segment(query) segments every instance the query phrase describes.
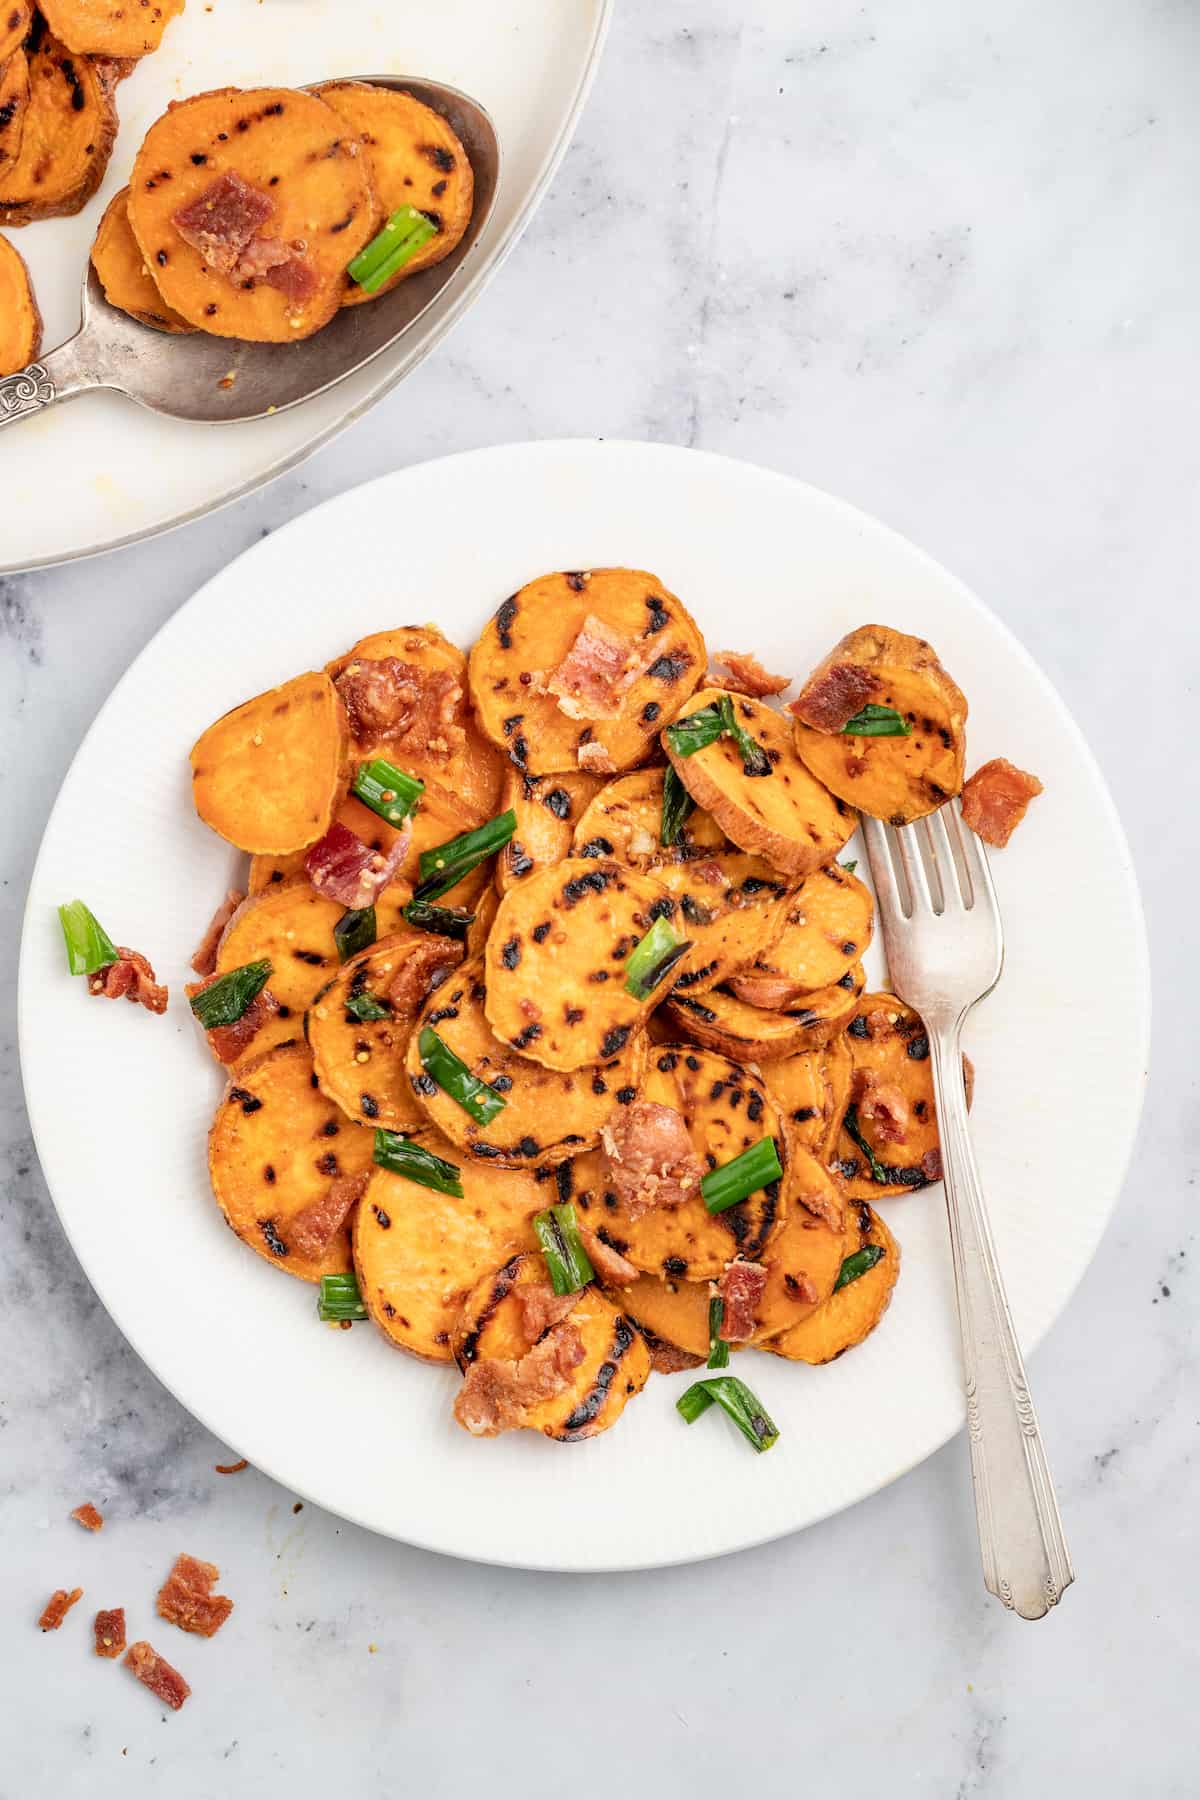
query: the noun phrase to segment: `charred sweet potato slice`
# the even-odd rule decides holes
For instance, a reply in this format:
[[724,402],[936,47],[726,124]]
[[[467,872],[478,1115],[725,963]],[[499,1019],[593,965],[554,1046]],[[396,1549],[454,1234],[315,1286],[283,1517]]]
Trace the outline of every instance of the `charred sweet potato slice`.
[[404,1055],[415,1021],[429,993],[441,993],[462,957],[462,945],[433,935],[406,931],[389,936],[346,962],[330,982],[317,993],[305,1015],[305,1031],[320,1088],[351,1120],[390,1130],[415,1130],[427,1123],[405,1070]]
[[239,705],[210,726],[192,747],[193,800],[201,820],[240,849],[259,854],[287,854],[315,843],[328,829],[343,788],[349,741],[347,714],[328,675],[314,670]]
[[664,1003],[663,1014],[678,1034],[735,1059],[764,1063],[820,1047],[843,1030],[853,1017],[855,1005],[865,986],[865,974],[860,963],[833,986],[802,997],[794,1007],[770,1010],[749,1005],[723,988],[697,996],[675,990]]
[[676,930],[693,944],[689,967],[680,972],[672,990],[675,995],[705,995],[757,956],[766,954],[782,929],[789,901],[789,884],[766,860],[729,848],[703,858],[659,863],[651,871],[677,901]]
[[10,241],[0,235],[0,376],[16,373],[36,358],[41,344],[42,321],[25,262]]
[[537,777],[526,776],[510,765],[505,773],[499,811],[513,810],[517,821],[514,836],[496,860],[496,885],[501,896],[539,869],[553,866],[572,853],[572,840],[576,825],[604,784],[603,778],[579,773]]
[[[650,1372],[649,1350],[633,1322],[594,1286],[584,1289],[568,1317],[582,1339],[583,1355],[564,1390],[532,1407],[521,1422],[522,1428],[537,1430],[558,1441],[571,1442],[593,1437],[615,1424],[629,1399],[643,1388]],[[518,1360],[532,1348],[524,1331],[520,1289],[547,1281],[542,1256],[528,1253],[515,1257],[476,1283],[466,1300],[453,1336],[454,1358],[464,1373],[488,1359]]]
[[726,837],[710,816],[698,808],[691,811],[684,821],[679,843],[664,848],[661,838],[664,772],[663,768],[643,768],[603,784],[575,826],[572,853],[576,855],[609,855],[633,868],[652,869],[658,864],[700,860],[728,848]]
[[71,51],[79,55],[121,58],[139,58],[156,50],[169,23],[184,10],[185,0],[121,0],[117,5],[111,0],[39,0],[40,9],[51,29]]
[[0,0],[0,65],[19,50],[30,30],[33,16],[32,0]]
[[[733,843],[748,852],[762,856],[780,872],[801,876],[832,862],[856,827],[857,815],[808,771],[796,753],[788,720],[761,701],[735,693],[731,698],[737,722],[764,754],[764,768],[750,773],[737,740],[726,734],[687,757],[674,750],[669,731],[662,732],[662,744],[679,777],[698,806],[708,811]],[[723,691],[708,687],[696,694],[683,717],[720,703]]]
[[[484,629],[469,657],[471,694],[484,732],[525,774],[549,774],[581,769],[594,774],[614,774],[644,761],[662,724],[672,719],[703,677],[707,653],[699,629],[679,600],[651,573],[614,568],[543,575],[504,602]],[[587,673],[591,645],[593,662],[612,651],[613,663],[598,661],[601,691],[594,698],[580,698],[572,671]]]
[[460,1166],[464,1198],[439,1194],[381,1168],[374,1168],[355,1221],[353,1243],[355,1266],[362,1298],[373,1321],[394,1345],[431,1362],[451,1361],[451,1336],[466,1297],[474,1284],[512,1253],[535,1246],[530,1218],[548,1203],[547,1192],[530,1171],[479,1166],[428,1125],[418,1140],[437,1155]]
[[790,1057],[771,1060],[764,1065],[764,1080],[781,1113],[790,1148],[812,1152],[824,1164],[833,1153],[849,1099],[853,1067],[844,1034],[839,1034],[821,1049],[802,1051]]
[[445,118],[410,94],[357,82],[333,82],[317,88],[318,95],[340,115],[361,146],[370,166],[375,200],[374,230],[378,230],[396,210],[408,204],[426,215],[436,227],[436,234],[391,280],[371,295],[350,280],[342,304],[351,305],[375,299],[408,277],[447,258],[462,239],[473,210],[474,175],[466,150]]
[[372,234],[373,205],[368,164],[337,113],[313,95],[280,88],[218,90],[177,103],[151,127],[134,162],[128,219],[165,302],[192,324],[215,335],[259,342],[294,342],[320,329],[335,314],[345,289],[345,267]]
[[[645,1060],[644,1033],[632,1038],[615,1059],[569,1073],[548,1069],[519,1054],[496,1037],[486,1019],[483,959],[468,961],[454,977],[429,995],[410,1037],[404,1066],[410,1094],[433,1122],[459,1149],[480,1163],[500,1167],[550,1165],[598,1145],[602,1128],[617,1108],[635,1099]],[[432,1080],[422,1064],[418,1035],[427,1025],[479,1080],[495,1090],[506,1104],[487,1125],[479,1123]]]
[[873,903],[869,890],[850,872],[834,862],[806,877],[802,888],[789,905],[782,930],[771,945],[729,981],[733,994],[752,1005],[772,1009],[798,1006],[803,996],[838,983],[865,953],[873,932]]
[[[660,916],[678,924],[676,905],[659,881],[604,859],[571,859],[533,875],[503,897],[488,941],[485,959],[486,1015],[493,1032],[513,1049],[549,1068],[570,1071],[613,1060],[639,1034],[658,996],[656,989],[639,1001],[626,989],[626,962],[640,940]],[[689,951],[675,967],[682,973],[688,968]]]
[[[899,825],[926,815],[962,789],[967,701],[927,642],[887,627],[867,624],[846,635],[812,673],[790,709],[795,715],[795,744],[802,762],[834,795],[863,812]],[[900,714],[912,730],[905,736],[847,736],[843,726],[866,705],[884,706]]]
[[765,1347],[786,1359],[817,1365],[827,1363],[863,1341],[878,1324],[890,1302],[900,1268],[900,1247],[882,1219],[870,1206],[853,1207],[863,1215],[859,1249],[872,1246],[883,1251],[882,1257],[864,1274],[843,1286],[805,1319],[769,1341]]
[[312,1056],[300,1043],[280,1046],[239,1066],[218,1107],[209,1138],[209,1172],[214,1195],[231,1228],[259,1255],[298,1279],[315,1282],[327,1274],[348,1272],[351,1268],[349,1220],[338,1225],[320,1251],[302,1247],[291,1235],[302,1215],[308,1220],[325,1205],[336,1205],[335,1185],[364,1174],[372,1168],[373,1134],[348,1121],[315,1085]]
[[24,50],[19,46],[6,53],[0,52],[0,185],[3,184],[6,166],[11,165],[19,155],[30,97],[30,81],[28,60]]
[[196,329],[167,305],[160,294],[129,224],[127,208],[129,188],[123,188],[112,198],[102,218],[91,251],[91,259],[110,304],[152,328],[174,334],[188,333]]
[[838,1139],[833,1165],[851,1196],[864,1200],[899,1195],[941,1179],[941,1162],[928,1039],[920,1016],[891,993],[863,993],[845,1033],[854,1067],[849,1106]]
[[0,162],[0,226],[20,226],[41,219],[72,215],[81,210],[102,182],[119,126],[113,94],[121,72],[119,65],[74,55],[37,18],[27,42],[29,93],[19,151],[13,159]]

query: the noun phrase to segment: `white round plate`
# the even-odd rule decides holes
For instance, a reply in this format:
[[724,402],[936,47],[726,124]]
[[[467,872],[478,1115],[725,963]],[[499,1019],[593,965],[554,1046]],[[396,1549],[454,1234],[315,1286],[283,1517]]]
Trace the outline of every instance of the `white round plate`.
[[[670,1564],[741,1548],[802,1527],[866,1496],[939,1448],[964,1420],[951,1271],[940,1186],[885,1205],[904,1257],[891,1311],[863,1348],[823,1369],[747,1353],[738,1364],[782,1429],[777,1447],[759,1458],[716,1413],[687,1429],[673,1409],[687,1376],[653,1378],[610,1434],[571,1448],[525,1433],[476,1442],[451,1422],[454,1375],[400,1355],[367,1325],[339,1333],[316,1324],[314,1291],[271,1270],[227,1231],[207,1189],[204,1136],[221,1086],[182,996],[189,954],[234,872],[234,855],[193,816],[186,752],[201,729],[228,708],[381,627],[431,619],[466,646],[502,599],[542,571],[620,563],[654,570],[692,609],[713,648],[753,649],[770,668],[803,674],[844,631],[870,618],[929,637],[971,701],[969,765],[1003,752],[1047,783],[1009,849],[992,857],[1008,942],[1005,976],[971,1022],[968,1045],[978,1070],[973,1126],[1018,1331],[1027,1350],[1044,1334],[1079,1282],[1117,1198],[1142,1100],[1148,1036],[1148,962],[1136,881],[1114,808],[1076,725],[1023,648],[954,578],[882,525],[812,488],[742,463],[662,446],[568,441],[487,449],[405,470],[335,499],[260,542],[209,583],[164,627],[120,682],[80,748],[48,823],[28,902],[21,959],[20,1042],[30,1117],[51,1191],[70,1241],[109,1312],[159,1378],[232,1449],[302,1495],[373,1530],[456,1555],[517,1566],[597,1571]],[[80,895],[118,941],[144,949],[173,991],[166,1018],[92,1001],[66,975],[55,904]]]
[[303,84],[335,76],[371,73],[418,75],[457,86],[488,109],[501,139],[502,177],[492,216],[456,277],[402,337],[364,368],[327,392],[270,419],[211,427],[159,417],[112,393],[91,392],[0,432],[0,572],[34,568],[120,546],[196,518],[294,467],[371,407],[422,359],[482,291],[532,216],[574,131],[598,60],[614,0],[438,0],[437,5],[400,5],[374,0],[194,0],[168,28],[159,51],[144,60],[116,92],[121,130],[99,195],[75,218],[41,221],[8,234],[29,265],[45,323],[44,349],[55,348],[79,328],[81,282],[99,219],[112,194],[125,184],[144,133],[172,101],[222,85]]

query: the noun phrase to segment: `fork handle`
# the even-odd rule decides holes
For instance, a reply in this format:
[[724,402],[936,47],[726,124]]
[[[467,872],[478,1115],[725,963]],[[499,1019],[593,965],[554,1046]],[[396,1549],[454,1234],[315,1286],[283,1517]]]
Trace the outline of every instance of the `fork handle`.
[[960,1049],[961,1018],[950,1029],[929,1036],[963,1355],[969,1446],[985,1587],[1007,1607],[1028,1619],[1041,1617],[1056,1604],[1074,1576],[1040,1431],[1001,1277],[969,1131]]

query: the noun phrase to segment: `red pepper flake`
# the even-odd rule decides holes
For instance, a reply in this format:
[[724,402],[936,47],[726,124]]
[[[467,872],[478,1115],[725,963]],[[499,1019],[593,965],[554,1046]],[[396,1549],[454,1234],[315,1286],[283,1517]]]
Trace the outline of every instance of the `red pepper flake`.
[[81,1587],[68,1592],[62,1589],[55,1591],[39,1618],[38,1623],[43,1632],[60,1628],[67,1613],[79,1600],[84,1592]]
[[90,1532],[97,1532],[102,1528],[104,1520],[102,1515],[92,1502],[86,1502],[72,1510],[69,1516]]
[[126,1649],[125,1615],[123,1607],[97,1611],[94,1622],[94,1647],[96,1656],[112,1659],[120,1657]]
[[124,1658],[124,1665],[130,1668],[136,1677],[173,1710],[179,1710],[192,1691],[181,1674],[155,1652],[150,1644],[143,1640],[131,1645]]
[[242,1471],[249,1466],[246,1458],[231,1464],[222,1464],[214,1465],[215,1472],[221,1475],[233,1475]]
[[177,1558],[157,1597],[156,1605],[159,1616],[178,1626],[182,1630],[207,1637],[214,1636],[233,1611],[233,1602],[227,1597],[213,1594],[211,1590],[220,1575],[217,1567],[182,1552]]

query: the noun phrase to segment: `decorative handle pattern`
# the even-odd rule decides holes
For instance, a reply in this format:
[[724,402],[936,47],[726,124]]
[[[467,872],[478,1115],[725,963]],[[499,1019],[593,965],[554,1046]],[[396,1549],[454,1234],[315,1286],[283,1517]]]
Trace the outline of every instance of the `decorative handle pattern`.
[[969,1446],[985,1586],[1023,1618],[1039,1618],[1056,1604],[1074,1576],[1037,1419],[1002,1282],[969,1132],[957,1026],[930,1037],[965,1376]]
[[17,419],[40,411],[54,402],[58,396],[58,391],[45,366],[40,363],[33,363],[22,370],[0,380],[0,427]]

